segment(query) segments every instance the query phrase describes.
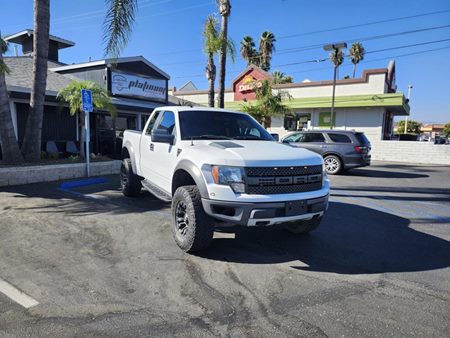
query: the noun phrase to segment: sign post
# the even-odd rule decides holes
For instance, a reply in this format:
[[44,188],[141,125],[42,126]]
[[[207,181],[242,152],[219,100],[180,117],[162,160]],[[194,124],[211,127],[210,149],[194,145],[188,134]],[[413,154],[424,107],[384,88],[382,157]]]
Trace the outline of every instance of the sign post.
[[86,169],[87,177],[90,177],[90,145],[89,147],[90,141],[90,122],[89,113],[93,111],[92,91],[84,89],[81,90],[82,102],[82,109],[85,113],[85,135],[86,153],[85,151],[86,157]]

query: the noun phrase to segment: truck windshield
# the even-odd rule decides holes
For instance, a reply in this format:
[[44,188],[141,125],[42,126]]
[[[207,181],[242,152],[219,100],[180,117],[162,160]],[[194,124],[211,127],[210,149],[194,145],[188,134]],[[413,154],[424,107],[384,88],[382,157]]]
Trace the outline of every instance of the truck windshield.
[[180,128],[182,140],[201,139],[220,139],[261,140],[274,141],[273,137],[259,124],[249,116],[245,114],[219,111],[190,111],[179,111]]

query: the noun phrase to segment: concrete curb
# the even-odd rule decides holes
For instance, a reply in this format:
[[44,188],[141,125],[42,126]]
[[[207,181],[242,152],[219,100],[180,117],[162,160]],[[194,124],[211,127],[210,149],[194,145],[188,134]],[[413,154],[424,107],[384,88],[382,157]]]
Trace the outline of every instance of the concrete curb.
[[[48,165],[30,166],[8,167],[0,168],[0,187],[5,186],[19,185],[44,182],[47,182],[86,177],[86,167],[84,163],[77,163],[73,164],[62,164]],[[97,162],[91,163],[91,176],[104,176],[114,174],[118,174],[120,171],[121,161],[113,160],[114,161]]]

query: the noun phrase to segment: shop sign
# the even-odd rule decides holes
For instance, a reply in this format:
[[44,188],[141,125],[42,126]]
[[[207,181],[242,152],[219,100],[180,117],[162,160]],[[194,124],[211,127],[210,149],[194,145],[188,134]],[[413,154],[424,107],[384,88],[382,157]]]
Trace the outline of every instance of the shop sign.
[[239,85],[238,89],[242,94],[242,92],[253,91],[257,88],[263,87],[262,86],[262,81],[258,80],[249,75],[247,75],[243,80],[241,85]]
[[142,97],[148,99],[165,100],[167,90],[166,85],[166,81],[162,79],[148,78],[140,76],[137,76],[125,73],[112,71],[111,74],[111,91],[113,95],[129,96]]

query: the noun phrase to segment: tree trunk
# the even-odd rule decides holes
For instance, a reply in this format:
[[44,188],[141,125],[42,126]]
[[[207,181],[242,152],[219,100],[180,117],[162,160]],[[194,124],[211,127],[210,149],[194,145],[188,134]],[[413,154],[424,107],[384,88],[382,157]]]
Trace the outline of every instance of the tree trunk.
[[41,142],[43,118],[48,64],[49,36],[50,10],[50,0],[34,0],[34,28],[33,51],[33,85],[31,90],[29,115],[27,121],[23,144],[22,145],[22,152],[26,160],[31,161],[40,161]]
[[226,66],[227,46],[226,42],[227,37],[228,21],[228,16],[222,16],[221,27],[221,33],[223,41],[221,48],[219,52],[219,72],[218,95],[218,104],[219,108],[224,108],[224,102],[225,82]]
[[356,62],[353,66],[353,78],[355,78],[356,70],[356,64],[357,66]]
[[[17,140],[15,135],[13,123],[10,109],[9,100],[4,73],[0,73],[0,139],[2,155],[3,162],[10,164],[23,162],[23,157],[20,151]],[[0,51],[0,63],[3,59],[1,52]]]
[[208,99],[208,103],[209,107],[214,107],[215,105],[214,98],[215,94],[214,89],[215,91],[215,86],[216,68],[214,62],[213,53],[209,53],[208,58],[208,64],[206,68],[206,70],[207,78],[209,82]]
[[85,148],[85,141],[86,137],[85,130],[85,113],[84,111],[80,111],[78,114],[80,129],[80,157],[84,159],[86,155]]

